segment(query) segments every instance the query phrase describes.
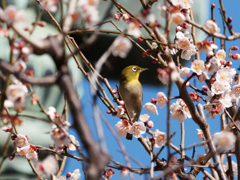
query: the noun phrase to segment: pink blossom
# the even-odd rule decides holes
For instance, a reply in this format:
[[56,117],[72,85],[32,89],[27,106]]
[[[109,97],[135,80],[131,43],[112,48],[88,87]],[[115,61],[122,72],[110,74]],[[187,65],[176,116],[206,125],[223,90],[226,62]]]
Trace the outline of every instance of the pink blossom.
[[178,160],[176,156],[172,155],[169,161],[169,163],[173,166],[174,165],[178,165]]
[[236,85],[235,84],[232,88],[232,94],[235,95],[236,98],[240,98],[240,84]]
[[182,21],[185,21],[185,17],[182,13],[178,12],[179,13],[173,13],[171,17],[173,22],[177,25],[179,25],[184,22]]
[[142,114],[144,115],[140,115],[139,119],[143,122],[147,122],[148,121],[150,116],[147,114]]
[[167,104],[168,100],[164,93],[162,92],[158,92],[157,95],[157,104],[158,104],[160,108],[162,108]]
[[15,62],[13,66],[16,71],[20,72],[24,72],[25,71],[27,67],[25,62],[23,60],[19,60]]
[[197,74],[198,75],[200,75],[205,71],[205,67],[204,62],[203,60],[195,60],[191,65],[191,70]]
[[9,36],[9,32],[8,29],[2,28],[0,26],[0,37],[8,37]]
[[118,121],[116,125],[115,124],[115,128],[118,132],[118,136],[122,138],[123,137],[125,137],[129,130],[130,130],[131,126],[128,120],[124,119],[119,121]]
[[118,20],[119,21],[121,17],[122,16],[116,13],[114,14],[115,20]]
[[125,111],[124,107],[122,106],[118,106],[117,118],[120,118],[124,115]]
[[58,168],[58,162],[54,156],[52,155],[48,155],[42,162],[42,167],[44,171],[47,175],[55,174],[57,172]]
[[166,143],[166,133],[162,132],[157,129],[156,130],[153,134],[153,138],[157,141],[155,142],[157,146],[157,147],[161,147],[162,145]]
[[[233,175],[236,179],[238,176],[238,169],[237,162],[236,164],[233,160],[231,163],[233,174]],[[224,170],[227,171],[229,170],[229,166],[227,161],[226,164],[227,165],[223,165]]]
[[148,128],[152,129],[154,126],[154,125],[153,121],[147,121],[146,124]]
[[191,115],[185,103],[182,99],[178,99],[176,103],[173,103],[170,107],[170,112],[172,113],[171,118],[172,116],[172,119],[176,120],[180,123],[184,122],[188,116],[188,118],[191,118]]
[[181,58],[186,60],[190,60],[193,54],[194,56],[196,54],[196,50],[194,45],[190,45],[190,46],[184,49],[183,50],[181,54]]
[[8,5],[4,11],[2,15],[1,13],[2,18],[5,20],[7,24],[12,24],[14,22],[19,22],[24,20],[24,17],[25,15],[23,10],[18,11],[16,7],[12,5]]
[[179,71],[180,76],[183,77],[187,74],[189,74],[191,70],[190,68],[186,67],[181,67]]
[[25,156],[26,156],[26,155],[28,152],[30,148],[30,145],[26,145],[28,146],[18,147],[16,149],[16,155]]
[[11,132],[12,130],[12,128],[5,126],[7,127],[5,127],[1,129],[5,132]]
[[182,7],[182,8],[187,9],[191,8],[193,4],[193,1],[191,0],[179,0],[180,4]]
[[220,95],[218,94],[223,94],[226,90],[226,88],[223,83],[219,82],[220,81],[215,81],[212,85],[211,87],[211,91],[215,94]]
[[74,151],[76,150],[76,146],[79,146],[80,145],[78,141],[77,141],[73,135],[69,135],[69,137],[71,141],[70,143],[69,141],[69,144],[67,146],[69,150]]
[[66,135],[61,129],[57,128],[53,128],[52,132],[51,137],[57,147],[59,147],[63,145],[68,146],[70,142],[67,136]]
[[187,37],[183,37],[179,39],[178,40],[178,47],[181,49],[185,49],[190,47],[190,43]]
[[120,178],[124,178],[125,177],[129,174],[129,170],[125,168],[123,168],[120,173]]
[[232,82],[232,78],[236,73],[237,72],[233,69],[229,69],[228,67],[224,67],[226,68],[223,68],[217,71],[216,80],[224,84],[228,84]]
[[216,33],[220,33],[220,29],[216,23],[211,20],[207,20],[204,25],[204,29],[205,28],[209,31],[211,31],[209,32],[213,34]]
[[132,126],[130,130],[129,131],[130,134],[134,134],[132,135],[136,138],[140,138],[142,133],[143,135],[146,131],[146,127],[145,127],[143,122],[135,122]]
[[126,57],[131,49],[132,48],[132,44],[130,40],[127,38],[122,36],[118,36],[115,40],[112,45],[112,53],[114,56],[118,56],[122,58],[126,58]]
[[48,108],[48,112],[47,113],[50,117],[53,121],[54,120],[58,117],[55,107],[52,107],[52,106]]
[[76,180],[80,178],[81,176],[79,169],[74,170],[71,174],[70,179],[71,180]]
[[218,50],[215,56],[222,61],[225,61],[226,57],[226,53],[223,49],[219,49],[221,50]]
[[105,175],[107,178],[111,178],[113,174],[114,176],[115,173],[112,169],[111,167],[110,169],[108,169],[105,171]]
[[143,107],[143,108],[148,109],[146,110],[150,113],[156,113],[158,116],[158,112],[156,106],[156,105],[150,102],[146,103]]
[[169,73],[165,70],[167,69],[163,69],[159,68],[158,71],[158,77],[160,81],[164,84],[168,85],[169,81]]
[[202,73],[202,74],[198,76],[198,79],[201,84],[203,84],[204,81],[205,83],[206,77],[205,73]]
[[57,6],[58,0],[43,0],[42,4],[42,8],[46,8],[48,11],[53,12],[53,13],[57,11]]
[[136,22],[130,22],[127,27],[127,33],[132,35],[137,38],[139,38],[141,36],[141,32],[140,32],[138,23]]
[[213,141],[214,143],[217,147],[220,152],[225,152],[229,150],[233,145],[235,143],[236,137],[232,132],[226,131],[220,131],[222,132],[215,133],[213,137]]
[[34,146],[29,146],[29,148],[25,156],[28,160],[29,159],[38,160],[38,156],[36,147]]
[[12,84],[8,86],[6,91],[6,95],[9,101],[10,100],[14,102],[17,100],[23,98],[21,99],[25,99],[25,95],[26,96],[28,91],[26,87],[27,86],[25,86],[21,84],[15,85],[16,84]]
[[122,15],[122,19],[124,22],[128,22],[130,18],[129,14],[125,13]]
[[14,146],[17,147],[22,148],[20,147],[28,146],[29,145],[28,138],[27,140],[26,136],[19,134],[18,134],[16,139],[14,141]]
[[203,140],[205,140],[205,137],[202,130],[198,129],[196,129],[197,131],[197,135],[200,141]]
[[206,41],[202,41],[204,42],[198,42],[196,46],[197,46],[197,47],[200,52],[204,52],[208,54],[213,54],[213,49],[217,49],[218,47],[214,44],[210,43],[212,42]]

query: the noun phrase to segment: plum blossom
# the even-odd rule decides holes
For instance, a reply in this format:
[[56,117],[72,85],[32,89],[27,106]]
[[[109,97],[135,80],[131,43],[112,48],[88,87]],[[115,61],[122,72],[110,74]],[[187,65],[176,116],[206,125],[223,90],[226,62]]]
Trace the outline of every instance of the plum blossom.
[[120,173],[120,178],[124,178],[125,177],[129,174],[129,170],[125,168],[123,168]]
[[221,65],[219,58],[218,60],[215,56],[211,58],[210,61],[211,62],[206,63],[206,65],[205,66],[208,74],[212,75],[220,69]]
[[105,175],[107,178],[111,178],[113,174],[114,176],[115,173],[112,169],[111,167],[110,169],[108,169],[105,171]]
[[21,84],[12,84],[8,86],[6,91],[6,95],[9,101],[10,100],[14,102],[20,99],[25,99],[26,95],[27,95],[28,91],[26,86]]
[[81,176],[79,169],[74,170],[71,174],[70,179],[71,180],[76,180],[80,178]]
[[117,118],[120,118],[124,115],[125,111],[124,107],[122,106],[118,106]]
[[220,131],[222,132],[215,133],[213,137],[213,141],[214,143],[217,147],[220,153],[221,152],[225,152],[229,150],[233,145],[235,143],[236,137],[232,132],[226,131]]
[[118,121],[116,125],[115,124],[115,128],[118,132],[118,136],[122,138],[123,137],[125,137],[129,130],[130,130],[131,126],[128,120],[124,119],[119,121]]
[[160,108],[162,108],[167,104],[168,100],[164,93],[162,92],[158,92],[157,95],[157,104],[158,104]]
[[1,12],[2,19],[3,18],[6,22],[8,24],[12,24],[14,22],[19,22],[24,20],[24,17],[25,15],[23,10],[17,10],[17,8],[16,7],[12,5],[8,5],[3,12]]
[[56,108],[51,106],[48,108],[47,116],[48,114],[52,120],[55,120],[58,116],[56,110]]
[[204,41],[202,42],[198,42],[196,46],[197,46],[197,47],[200,52],[205,52],[207,54],[213,54],[213,49],[217,49],[219,47],[214,44],[211,43],[213,42],[208,41]]
[[152,129],[154,126],[154,125],[153,121],[147,121],[146,124],[148,128]]
[[29,145],[25,146],[21,147],[22,148],[17,147],[16,150],[17,151],[16,154],[21,156],[25,156],[25,158],[29,159],[38,160],[38,156],[36,147],[34,146]]
[[145,127],[143,122],[135,122],[130,129],[128,133],[133,134],[134,137],[136,138],[140,138],[141,136],[142,133],[143,135],[146,131],[146,127]]
[[15,147],[19,147],[20,148],[26,146],[30,145],[29,144],[27,137],[23,135],[19,134],[18,134],[16,139],[15,139],[13,144]]
[[232,88],[232,92],[231,92],[236,98],[240,98],[240,84],[236,85],[235,84]]
[[162,145],[166,143],[166,133],[162,132],[157,129],[156,130],[153,134],[153,138],[157,141],[155,143],[157,147],[161,147]]
[[127,27],[127,31],[129,35],[130,34],[137,38],[139,38],[141,35],[141,33],[139,29],[139,26],[137,22],[130,22]]
[[74,151],[76,150],[76,146],[79,146],[80,145],[78,141],[77,141],[73,135],[69,135],[69,137],[71,141],[70,143],[69,141],[69,144],[67,146],[69,150]]
[[190,47],[190,43],[188,38],[187,37],[183,37],[179,39],[178,40],[178,47],[181,49],[185,49]]
[[42,167],[44,171],[47,175],[55,174],[57,172],[58,168],[58,162],[54,156],[53,155],[49,155],[42,161],[41,165],[42,163]]
[[150,116],[147,114],[142,114],[144,115],[140,115],[139,119],[143,122],[147,122],[149,120]]
[[148,109],[146,110],[150,113],[156,113],[158,116],[158,113],[156,105],[150,102],[146,103],[143,107],[143,108]]
[[197,135],[200,141],[203,140],[205,140],[205,137],[202,130],[198,129],[196,129],[197,131]]
[[53,129],[52,132],[51,137],[54,142],[56,146],[57,147],[61,147],[63,145],[68,146],[70,142],[67,136],[61,129],[56,127],[56,125],[53,125],[52,128]]
[[224,84],[228,84],[232,82],[232,78],[236,73],[236,71],[232,69],[229,69],[228,67],[224,67],[226,68],[223,68],[217,71],[216,78],[216,80]]
[[49,11],[53,13],[57,11],[57,6],[58,0],[43,0],[42,3],[42,8],[45,8]]
[[22,60],[19,60],[15,62],[13,66],[16,71],[20,72],[24,72],[25,71],[27,67],[26,63]]
[[[237,163],[236,163],[233,161],[231,161],[232,168],[233,174],[233,175],[236,179],[238,176],[238,168]],[[226,165],[223,165],[224,170],[227,171],[228,171],[229,167],[228,162],[226,162]]]
[[112,45],[112,53],[114,56],[118,56],[122,58],[126,58],[127,55],[132,47],[132,45],[131,41],[127,38],[122,36],[118,36],[115,40]]
[[180,4],[181,5],[183,9],[188,9],[192,7],[193,3],[193,1],[191,0],[179,0]]
[[191,70],[197,74],[197,75],[201,75],[205,70],[205,68],[204,61],[202,60],[196,60],[192,62],[191,66]]
[[226,52],[222,49],[221,49],[217,51],[215,56],[222,61],[225,61],[226,57]]
[[180,123],[184,122],[184,119],[185,121],[187,117],[190,118],[191,118],[191,115],[188,109],[188,108],[185,103],[182,99],[178,99],[176,103],[173,103],[170,107],[170,112],[172,113],[171,118],[172,116],[172,119],[176,120]]
[[191,70],[190,68],[186,67],[181,67],[179,71],[180,76],[183,77],[187,74],[189,74]]
[[194,45],[191,44],[190,46],[184,49],[183,50],[181,54],[181,58],[186,60],[190,60],[192,55],[195,55],[196,54],[196,50]]
[[168,85],[169,81],[169,73],[165,70],[167,69],[164,69],[158,68],[158,77],[160,81],[164,84]]
[[182,13],[178,12],[179,13],[174,13],[171,15],[172,21],[177,25],[179,25],[184,22],[182,21],[185,21],[185,17]]
[[211,89],[212,93],[219,95],[219,94],[223,94],[226,90],[226,88],[224,84],[218,81],[216,81],[212,84]]
[[204,25],[203,27],[207,29],[209,31],[211,31],[209,32],[213,34],[216,33],[220,33],[220,29],[216,23],[211,20],[207,20]]

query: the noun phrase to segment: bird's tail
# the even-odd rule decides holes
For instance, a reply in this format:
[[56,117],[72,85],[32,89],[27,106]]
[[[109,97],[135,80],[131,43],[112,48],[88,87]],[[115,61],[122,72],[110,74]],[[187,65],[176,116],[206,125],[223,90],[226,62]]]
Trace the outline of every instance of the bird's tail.
[[128,140],[132,140],[133,135],[128,133],[127,132],[126,139]]

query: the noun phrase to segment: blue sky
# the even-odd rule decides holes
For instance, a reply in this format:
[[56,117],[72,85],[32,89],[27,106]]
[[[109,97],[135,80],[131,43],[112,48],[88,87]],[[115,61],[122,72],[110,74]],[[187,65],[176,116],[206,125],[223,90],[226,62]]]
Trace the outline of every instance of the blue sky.
[[[125,146],[127,153],[132,156],[139,161],[146,167],[150,167],[150,157],[145,150],[141,144],[134,137],[132,141],[128,141],[124,138],[121,139]],[[79,85],[84,87],[84,95],[81,100],[82,105],[85,116],[93,134],[94,137],[97,141],[97,136],[93,116],[93,109],[90,103],[91,98],[89,85],[86,79],[84,79],[83,84]],[[121,163],[126,165],[125,161],[122,154],[115,150],[120,149],[120,148],[109,130],[106,126],[102,120],[102,124],[106,141],[106,143],[109,153],[113,159]],[[237,31],[240,29],[239,21],[236,13],[239,11],[240,3],[238,0],[232,0],[230,1],[223,1],[226,11],[228,18],[230,15],[233,19],[232,25],[234,30]],[[185,147],[199,142],[196,129],[199,128],[192,119],[187,119],[185,122]],[[161,131],[166,132],[167,108],[165,107],[161,109],[158,107],[159,115],[149,114],[151,119],[154,123],[154,127],[152,130],[158,129]],[[150,98],[155,98],[157,93],[161,91],[167,94],[167,87],[162,87],[146,85],[143,85],[143,104],[150,101]],[[180,124],[175,120],[171,120],[171,132],[178,131],[172,139],[172,143],[178,147],[180,143]],[[113,128],[118,121],[120,120],[105,113],[107,109],[102,102],[98,100],[98,105],[101,111]],[[82,169],[82,163],[72,159],[68,158],[67,164],[63,174],[65,174],[70,171],[71,172],[77,168]],[[218,132],[221,130],[220,125],[220,116],[216,116],[216,119],[208,119],[209,124],[211,128],[212,133]],[[218,1],[211,0],[210,3],[216,3],[216,7],[214,11],[216,21],[217,21],[222,32],[223,28],[222,27],[221,17],[218,8],[219,6]],[[227,55],[229,47],[236,45],[239,45],[239,40],[227,42]],[[196,147],[195,159],[197,158],[196,155],[205,153],[204,148],[200,147]],[[178,95],[177,87],[173,84],[173,90],[170,96]],[[167,148],[166,147],[159,157],[160,158],[166,158],[166,152]],[[147,176],[141,175],[134,174],[135,179],[143,179]],[[113,179],[119,179],[119,173],[120,172],[116,171],[112,178]],[[238,68],[240,62],[236,61],[232,63],[234,68]],[[137,164],[130,160],[132,167],[136,168],[140,168]],[[192,149],[186,151],[186,154],[191,157],[192,155]],[[120,83],[117,81],[110,81],[110,84],[113,88],[115,83]],[[71,127],[70,134],[77,135],[75,131]],[[206,55],[202,54],[200,59],[205,60]],[[203,175],[201,172],[197,179],[202,179]],[[144,108],[141,113],[142,114],[148,113]],[[216,41],[216,45],[220,46],[220,41]],[[197,83],[197,87],[200,88],[201,84]],[[176,101],[172,99],[171,104]],[[81,179],[85,178],[84,177],[83,172]],[[129,179],[129,175],[128,177],[122,179]],[[74,155],[79,153],[73,152]],[[191,92],[190,88],[188,92]],[[178,154],[177,157],[181,157]],[[186,172],[190,171],[188,169]]]

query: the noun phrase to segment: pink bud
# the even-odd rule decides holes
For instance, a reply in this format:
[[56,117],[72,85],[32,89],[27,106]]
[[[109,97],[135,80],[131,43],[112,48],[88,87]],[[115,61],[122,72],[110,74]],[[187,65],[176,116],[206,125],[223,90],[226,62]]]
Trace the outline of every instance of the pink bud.
[[124,167],[120,173],[120,178],[124,178],[125,177],[129,174],[129,170],[125,168]]
[[211,82],[212,85],[216,80],[216,78],[211,78],[210,82]]
[[232,29],[233,25],[232,27],[232,24],[229,24],[228,27],[230,29]]
[[212,4],[211,5],[212,10],[214,7],[215,9],[215,4],[214,3]]
[[189,87],[191,85],[188,81],[186,84],[186,87]]
[[13,129],[9,127],[5,127],[1,129],[5,132],[11,132],[12,130]]
[[146,52],[147,56],[150,56],[152,54],[152,50],[151,49],[147,49]]
[[41,28],[42,27],[46,26],[46,22],[45,21],[42,21],[38,22],[38,24]]
[[192,43],[193,41],[192,37],[191,39],[190,37],[189,42]]
[[8,158],[11,162],[15,157],[15,154],[13,154],[9,156]]
[[237,54],[233,54],[232,57],[232,59],[236,60],[240,60],[240,55],[236,53]]
[[11,137],[12,140],[14,140],[18,137],[17,136],[13,134]]
[[177,26],[176,28],[176,32],[181,31],[182,27],[181,26]]
[[115,89],[113,89],[112,92],[113,94],[117,94],[117,90]]
[[188,74],[187,77],[188,78],[193,74]]
[[143,52],[142,55],[142,57],[146,57],[147,56],[146,52]]
[[228,17],[228,23],[231,23],[232,22],[232,18],[230,17]]
[[25,31],[29,31],[29,28],[27,27],[24,28]]
[[142,24],[138,24],[139,28],[142,28],[143,27]]
[[121,16],[118,14],[116,13],[114,14],[115,20],[118,20],[119,21]]
[[146,124],[148,128],[152,129],[154,126],[154,125],[153,121],[147,121]]
[[29,137],[26,135],[25,137],[26,137],[28,141]]
[[202,86],[202,89],[205,91],[209,91],[209,88],[206,86]]
[[156,58],[152,60],[153,63],[157,63],[158,62],[158,58]]
[[138,38],[138,42],[142,42],[144,40],[142,38]]
[[239,49],[238,46],[233,46],[232,45],[231,50],[235,51]]
[[157,100],[153,98],[151,98],[151,103],[156,104],[157,102]]
[[230,61],[229,60],[226,64],[226,66],[232,66],[232,62]]
[[123,106],[125,103],[122,99],[121,101],[120,99],[119,104]]
[[68,178],[71,176],[71,172],[68,172],[66,175],[67,179]]
[[109,114],[112,112],[109,110],[107,110],[106,113]]

